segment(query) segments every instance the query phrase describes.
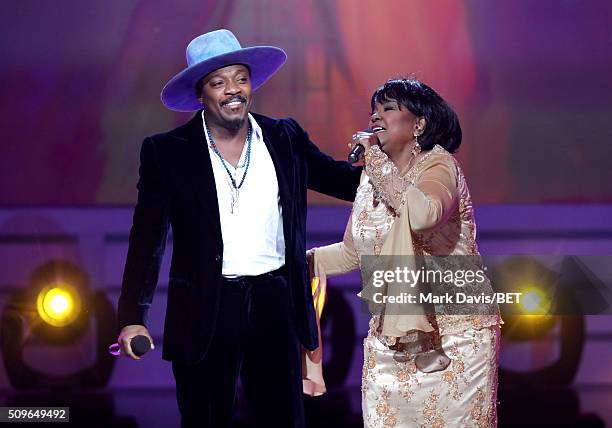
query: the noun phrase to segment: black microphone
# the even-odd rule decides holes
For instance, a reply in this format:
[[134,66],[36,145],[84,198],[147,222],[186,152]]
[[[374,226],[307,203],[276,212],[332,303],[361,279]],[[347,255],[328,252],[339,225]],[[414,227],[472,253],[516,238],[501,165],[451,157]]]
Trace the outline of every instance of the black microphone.
[[[363,154],[365,150],[364,145],[357,143],[350,152],[348,156],[348,162],[352,163],[356,163],[360,159]],[[353,140],[356,141],[362,138],[366,138],[373,134],[372,130],[369,128],[358,132],[353,136]]]
[[360,159],[363,154],[365,150],[364,146],[363,145],[359,143],[355,145],[351,151],[348,156],[348,162],[352,163],[356,163]]
[[[145,354],[150,350],[152,345],[150,341],[146,336],[142,335],[138,335],[133,337],[130,341],[130,346],[132,350],[133,354],[139,357]],[[111,355],[117,356],[121,354],[121,347],[119,343],[114,343],[109,346],[108,350]]]
[[133,354],[140,357],[146,353],[151,349],[151,343],[147,337],[143,335],[137,335],[131,339],[130,344]]

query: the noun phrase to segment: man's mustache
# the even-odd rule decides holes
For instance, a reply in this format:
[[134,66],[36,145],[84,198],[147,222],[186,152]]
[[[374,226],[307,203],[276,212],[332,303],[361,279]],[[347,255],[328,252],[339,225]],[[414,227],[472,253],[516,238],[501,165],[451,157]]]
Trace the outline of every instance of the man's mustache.
[[219,104],[222,106],[224,106],[232,102],[239,101],[245,103],[247,102],[247,99],[245,97],[238,95],[223,101]]

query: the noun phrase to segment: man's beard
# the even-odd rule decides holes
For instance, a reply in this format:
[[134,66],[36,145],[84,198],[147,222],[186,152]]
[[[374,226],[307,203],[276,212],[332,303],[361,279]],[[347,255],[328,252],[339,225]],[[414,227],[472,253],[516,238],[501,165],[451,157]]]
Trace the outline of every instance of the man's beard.
[[226,119],[221,116],[207,115],[205,109],[205,118],[208,124],[213,126],[217,126],[225,129],[232,134],[236,134],[246,123],[248,119],[248,115],[242,118],[230,119]]
[[236,133],[245,125],[247,118],[246,116],[245,118],[243,118],[228,120],[224,121],[223,126],[227,129],[233,133]]
[[[227,120],[223,120],[222,126],[226,129],[232,133],[237,133],[245,124],[248,117],[246,114],[245,117],[236,119]],[[247,107],[247,99],[240,95],[236,95],[220,103],[221,110],[226,105],[232,102],[239,101],[243,103],[245,108]]]

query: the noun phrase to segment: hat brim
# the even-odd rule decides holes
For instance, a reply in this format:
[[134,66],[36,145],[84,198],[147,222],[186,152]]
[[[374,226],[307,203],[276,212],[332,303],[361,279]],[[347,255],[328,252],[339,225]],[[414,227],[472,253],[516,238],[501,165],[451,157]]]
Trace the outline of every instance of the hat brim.
[[195,85],[200,79],[216,69],[235,64],[243,64],[249,67],[251,75],[251,86],[253,91],[267,81],[285,62],[287,57],[285,52],[279,48],[268,46],[256,46],[241,49],[214,57],[191,66],[183,70],[170,79],[161,91],[161,101],[168,109],[184,112],[195,111],[203,108],[195,92]]

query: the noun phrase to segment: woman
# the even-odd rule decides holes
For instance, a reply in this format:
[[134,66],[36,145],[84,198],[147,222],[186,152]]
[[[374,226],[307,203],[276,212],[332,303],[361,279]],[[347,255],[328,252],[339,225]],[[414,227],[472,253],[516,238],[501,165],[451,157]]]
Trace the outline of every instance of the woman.
[[[397,79],[388,81],[375,91],[371,99],[370,135],[359,133],[352,138],[365,147],[364,162],[365,166],[343,242],[311,250],[310,255],[316,274],[324,282],[326,276],[347,272],[360,266],[361,255],[413,255],[425,260],[429,256],[478,256],[471,198],[461,169],[452,155],[461,144],[461,130],[456,114],[434,90],[415,79]],[[481,305],[453,312],[450,306],[439,305],[429,312],[419,305],[406,314],[400,310],[392,313],[389,306],[373,314],[364,344],[364,362],[362,382],[363,415],[365,427],[401,427],[416,426],[451,427],[468,426],[487,427],[496,425],[496,400],[500,318],[497,305]],[[490,283],[486,280],[463,287],[476,294],[492,294]],[[371,290],[363,289],[361,298],[372,299]],[[433,257],[444,262],[449,257]]]

